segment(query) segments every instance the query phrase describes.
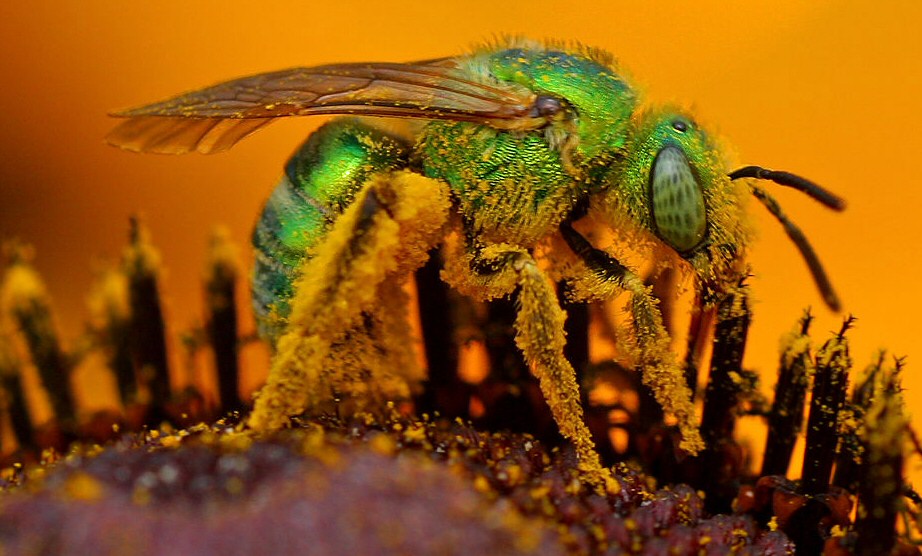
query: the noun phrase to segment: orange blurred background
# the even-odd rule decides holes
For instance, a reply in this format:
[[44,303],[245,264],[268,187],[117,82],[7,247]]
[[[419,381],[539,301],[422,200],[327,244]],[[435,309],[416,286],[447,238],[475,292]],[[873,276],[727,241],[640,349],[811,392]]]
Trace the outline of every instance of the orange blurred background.
[[[885,3],[780,0],[748,2],[742,7],[715,0],[661,3],[527,1],[401,2],[182,2],[130,3],[97,0],[90,2],[4,2],[0,9],[0,107],[0,237],[16,236],[36,246],[36,265],[48,283],[64,337],[71,340],[82,330],[94,261],[117,258],[126,240],[128,215],[138,211],[145,215],[167,270],[163,283],[168,321],[174,335],[202,320],[201,278],[209,229],[218,222],[228,225],[239,244],[247,246],[251,226],[290,153],[324,118],[281,121],[225,154],[178,156],[134,155],[104,145],[103,137],[113,124],[106,112],[149,102],[232,77],[293,66],[350,61],[401,61],[451,55],[501,33],[577,40],[612,51],[648,97],[691,105],[702,121],[733,145],[739,162],[792,171],[811,178],[845,196],[850,206],[844,214],[831,213],[796,192],[771,188],[815,246],[843,300],[845,311],[860,318],[851,337],[855,366],[862,369],[880,346],[910,357],[905,379],[910,410],[921,425],[922,378],[918,338],[922,300],[919,287],[922,190],[911,163],[920,156],[922,92],[922,4],[910,0]],[[745,361],[774,383],[779,336],[793,326],[806,305],[814,306],[816,339],[839,327],[842,317],[826,310],[796,250],[763,208],[751,206],[762,236],[753,251],[755,315]]]

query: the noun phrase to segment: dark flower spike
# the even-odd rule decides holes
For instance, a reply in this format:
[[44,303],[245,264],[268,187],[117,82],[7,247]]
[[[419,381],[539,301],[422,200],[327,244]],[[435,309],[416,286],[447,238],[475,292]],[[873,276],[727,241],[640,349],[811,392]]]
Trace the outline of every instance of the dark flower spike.
[[850,316],[845,319],[839,332],[826,342],[816,353],[816,366],[809,413],[801,485],[803,494],[818,495],[828,491],[833,464],[839,442],[838,427],[840,412],[844,403],[848,384],[848,373],[851,366],[846,332],[854,322],[854,317]]
[[236,285],[239,274],[239,265],[237,249],[230,239],[229,231],[222,227],[217,227],[212,231],[206,274],[205,294],[208,316],[206,326],[206,333],[212,348],[218,379],[219,398],[222,412],[240,410],[244,407],[238,391],[239,377],[237,307],[235,299]]
[[149,233],[137,217],[130,219],[129,244],[123,255],[123,270],[128,278],[131,321],[131,343],[135,366],[146,376],[152,400],[152,413],[147,419],[156,427],[165,416],[166,407],[171,397],[164,321],[159,292],[159,254],[150,242]]
[[54,416],[63,429],[72,429],[76,422],[77,409],[71,382],[72,364],[61,345],[54,322],[50,298],[40,277],[31,264],[31,249],[14,242],[5,246],[10,262],[0,281],[0,298],[3,304],[2,311],[18,328],[25,342],[38,373],[42,385],[46,389]]
[[805,402],[809,381],[809,375],[812,370],[811,352],[808,334],[813,317],[808,308],[800,320],[799,328],[786,337],[783,346],[775,395],[768,422],[768,431],[761,476],[786,475],[796,440],[803,427]]
[[12,344],[12,339],[5,334],[0,333],[0,387],[7,398],[7,410],[15,437],[20,448],[30,449],[35,447],[34,436],[34,426],[28,410],[25,392],[22,381],[23,363],[18,357]]
[[875,383],[864,420],[864,427],[861,436],[864,449],[862,457],[862,479],[858,483],[857,491],[859,504],[854,530],[857,536],[855,554],[890,554],[897,540],[896,527],[898,516],[904,507],[903,498],[905,491],[902,480],[904,467],[903,442],[907,423],[902,396],[898,395],[900,368],[890,371],[878,372],[873,379]]

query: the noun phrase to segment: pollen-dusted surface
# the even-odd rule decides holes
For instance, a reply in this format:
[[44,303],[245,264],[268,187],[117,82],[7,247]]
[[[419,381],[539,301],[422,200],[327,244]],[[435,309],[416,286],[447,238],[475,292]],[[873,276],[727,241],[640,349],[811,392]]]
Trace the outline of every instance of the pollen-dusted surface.
[[6,553],[107,554],[150,556],[172,554],[271,554],[440,555],[495,554],[499,555],[668,554],[720,553],[790,555],[793,546],[783,533],[760,528],[754,519],[744,515],[706,517],[700,495],[684,484],[654,491],[646,477],[624,464],[613,469],[610,488],[603,493],[581,481],[572,450],[548,452],[542,444],[527,435],[482,432],[459,422],[414,421],[390,418],[381,421],[361,416],[345,421],[328,419],[298,421],[293,429],[258,441],[223,422],[139,437],[125,436],[112,447],[78,450],[42,466],[5,470],[6,491],[0,501],[0,547]]
[[397,439],[366,429],[363,438],[354,443],[328,436],[316,426],[271,442],[256,442],[225,429],[186,431],[133,445],[127,440],[98,454],[73,455],[51,467],[33,470],[24,491],[6,494],[0,503],[0,547],[9,554],[221,555],[246,554],[378,555],[397,554],[439,555],[464,554],[565,554],[564,548],[550,526],[527,516],[509,504],[495,502],[462,475],[416,452],[396,457]]

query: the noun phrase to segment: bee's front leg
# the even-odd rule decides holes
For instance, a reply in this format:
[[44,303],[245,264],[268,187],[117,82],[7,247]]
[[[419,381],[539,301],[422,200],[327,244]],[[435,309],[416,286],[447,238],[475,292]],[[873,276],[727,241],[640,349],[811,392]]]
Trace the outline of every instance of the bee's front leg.
[[560,225],[561,234],[571,250],[582,260],[590,274],[579,287],[584,290],[583,295],[591,297],[607,297],[624,290],[631,292],[630,312],[632,316],[635,346],[633,355],[642,371],[643,382],[651,389],[660,405],[676,417],[682,435],[681,448],[692,454],[698,453],[704,446],[698,428],[692,396],[683,371],[670,347],[670,339],[663,325],[662,317],[655,300],[641,278],[606,252],[594,247],[567,222]]
[[408,397],[411,384],[423,378],[412,370],[415,366],[405,318],[405,295],[402,290],[402,281],[425,262],[429,250],[438,243],[451,205],[446,184],[406,171],[378,174],[365,184],[352,205],[340,216],[301,271],[286,332],[279,339],[267,382],[259,394],[247,425],[255,431],[271,431],[287,425],[289,418],[309,410],[322,410],[344,397],[356,410],[373,409],[385,400]]

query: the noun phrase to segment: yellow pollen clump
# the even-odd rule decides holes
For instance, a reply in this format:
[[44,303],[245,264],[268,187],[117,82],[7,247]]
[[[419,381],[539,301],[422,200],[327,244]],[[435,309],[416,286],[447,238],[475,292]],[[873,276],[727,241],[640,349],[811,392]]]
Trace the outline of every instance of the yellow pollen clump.
[[395,454],[397,450],[397,444],[391,437],[384,434],[378,434],[371,437],[369,441],[369,447],[374,451],[380,454],[389,456]]
[[15,264],[6,269],[3,282],[0,286],[0,304],[6,312],[21,312],[28,311],[33,303],[47,303],[47,292],[38,274],[32,267],[25,264]]
[[64,493],[69,497],[76,500],[87,501],[93,501],[101,499],[104,493],[104,487],[97,479],[85,472],[77,472],[67,478],[64,487]]
[[162,438],[161,443],[163,447],[174,449],[179,447],[182,442],[182,438],[178,436],[173,435]]

